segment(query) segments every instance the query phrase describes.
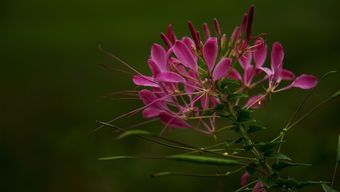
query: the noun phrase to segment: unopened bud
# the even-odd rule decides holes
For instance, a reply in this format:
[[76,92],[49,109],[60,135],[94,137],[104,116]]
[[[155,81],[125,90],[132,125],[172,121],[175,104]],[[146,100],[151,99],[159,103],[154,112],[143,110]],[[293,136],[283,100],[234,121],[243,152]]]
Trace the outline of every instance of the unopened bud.
[[227,35],[225,34],[223,34],[221,38],[221,49],[225,49],[226,47],[227,39]]
[[221,36],[221,32],[220,25],[217,19],[215,17],[214,20],[213,20],[215,32],[217,36]]
[[188,21],[188,25],[193,39],[196,46],[196,49],[200,50],[200,41],[199,34],[194,27],[191,21]]
[[248,12],[248,19],[247,23],[246,36],[246,40],[249,41],[251,36],[252,31],[252,27],[254,15],[254,7],[255,6],[251,5]]
[[168,48],[172,47],[172,43],[171,42],[168,38],[164,33],[161,33],[160,36],[163,41]]
[[207,24],[208,23],[204,23],[203,25],[204,33],[207,40],[209,37],[211,37],[210,29],[209,28]]

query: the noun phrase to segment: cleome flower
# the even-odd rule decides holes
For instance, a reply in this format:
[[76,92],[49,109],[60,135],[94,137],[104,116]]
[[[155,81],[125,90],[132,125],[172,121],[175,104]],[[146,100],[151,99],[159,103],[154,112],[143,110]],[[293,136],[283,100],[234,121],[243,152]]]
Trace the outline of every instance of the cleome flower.
[[[277,42],[273,44],[271,55],[271,68],[265,67],[267,55],[267,44],[261,36],[252,36],[252,26],[255,7],[251,6],[248,12],[243,17],[240,25],[236,27],[229,39],[221,30],[218,20],[214,18],[214,35],[211,31],[207,23],[203,23],[204,40],[192,23],[188,22],[191,37],[185,37],[178,39],[173,30],[172,25],[168,26],[167,32],[160,35],[165,45],[153,44],[150,57],[147,62],[152,75],[144,75],[135,70],[130,66],[136,74],[132,79],[135,85],[146,87],[138,92],[138,96],[145,106],[128,114],[143,110],[143,118],[157,118],[165,124],[162,134],[168,127],[179,128],[189,128],[207,134],[213,134],[216,130],[216,120],[221,115],[215,110],[218,106],[227,104],[231,108],[238,106],[256,109],[262,105],[268,95],[294,87],[309,89],[316,87],[317,80],[314,76],[304,74],[297,77],[290,71],[283,69],[283,62],[284,52],[281,44]],[[268,84],[267,88],[262,92],[253,93],[253,88],[262,85]],[[280,83],[285,80],[292,81],[288,86],[279,88]],[[243,97],[251,97],[244,101]]]

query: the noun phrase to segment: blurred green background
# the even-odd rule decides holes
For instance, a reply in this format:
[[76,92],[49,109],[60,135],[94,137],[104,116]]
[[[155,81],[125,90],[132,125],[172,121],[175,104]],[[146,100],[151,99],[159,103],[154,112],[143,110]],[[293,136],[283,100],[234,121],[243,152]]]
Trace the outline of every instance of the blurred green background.
[[[96,160],[97,157],[125,154],[158,154],[173,151],[132,138],[122,141],[115,141],[110,129],[103,129],[93,134],[88,133],[97,127],[96,120],[104,121],[142,105],[138,102],[103,99],[102,96],[114,91],[134,88],[129,76],[102,68],[101,64],[122,67],[115,61],[99,51],[96,47],[100,44],[106,49],[122,58],[141,71],[147,72],[146,58],[148,58],[151,44],[155,42],[160,43],[159,33],[166,30],[167,24],[172,23],[178,36],[189,35],[185,21],[190,20],[197,26],[204,22],[210,22],[216,16],[220,21],[224,32],[230,33],[234,26],[239,24],[243,13],[247,11],[250,4],[255,4],[254,33],[268,33],[268,42],[280,41],[284,45],[286,54],[285,66],[298,74],[309,73],[321,76],[329,70],[339,70],[340,58],[340,27],[339,16],[340,0],[287,0],[283,1],[261,0],[254,1],[240,0],[180,1],[176,0],[166,1],[146,0],[142,1],[120,0],[79,0],[39,1],[1,0],[0,8],[1,89],[0,168],[1,172],[0,191],[42,191],[61,192],[75,191],[92,192],[154,191],[233,191],[238,185],[239,175],[221,179],[205,179],[178,177],[150,178],[149,173],[167,170],[203,173],[212,173],[217,167],[205,167],[189,164],[155,160],[136,161],[132,160],[104,162]],[[338,99],[324,106],[289,133],[283,151],[298,162],[312,163],[313,167],[290,169],[285,173],[303,179],[330,180],[334,165],[337,139],[340,126],[340,101]],[[307,93],[296,89],[273,96],[273,101],[257,113],[258,121],[270,128],[264,135],[265,139],[274,138]],[[338,89],[340,80],[339,75],[335,75],[324,81],[317,89],[317,93],[308,103],[306,109],[316,104]],[[173,131],[166,134],[170,137],[178,137],[190,143],[198,143],[204,136],[188,131]],[[141,121],[141,114],[135,117],[120,121],[118,125],[125,126]],[[144,128],[158,132],[162,126],[157,122]],[[304,191],[321,191],[320,186],[306,188]],[[340,180],[335,184],[340,190]]]

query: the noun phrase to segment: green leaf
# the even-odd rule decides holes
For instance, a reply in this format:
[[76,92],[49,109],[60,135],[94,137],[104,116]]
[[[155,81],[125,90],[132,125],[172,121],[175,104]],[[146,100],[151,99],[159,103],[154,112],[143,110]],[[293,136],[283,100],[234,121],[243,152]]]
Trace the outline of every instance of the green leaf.
[[215,113],[217,111],[223,111],[225,107],[225,105],[223,104],[218,104],[214,109]]
[[214,109],[208,109],[204,111],[202,115],[204,116],[208,116],[213,115],[214,111],[215,113]]
[[250,134],[260,131],[268,129],[267,128],[263,126],[255,125],[249,125],[248,131],[247,129],[248,134]]
[[280,188],[285,189],[298,189],[306,186],[318,184],[324,184],[329,182],[319,181],[299,181],[293,178],[286,178],[288,179],[283,178],[279,178],[276,182],[276,183]]
[[235,79],[223,79],[220,83],[222,88],[224,88],[226,86],[232,86],[230,85],[236,86],[240,86],[240,81]]
[[240,109],[239,108],[238,113],[237,121],[241,123],[243,122],[254,121],[251,116],[251,113],[254,111],[247,109],[249,110],[245,109]]
[[311,166],[311,164],[296,163],[288,162],[282,162],[281,160],[281,162],[274,164],[273,164],[272,168],[278,171],[279,171],[285,168],[289,167],[304,166]]
[[262,142],[254,144],[256,146],[258,146],[261,152],[265,152],[272,149],[273,148],[277,146],[278,146],[284,142],[279,141],[277,142]]
[[225,112],[218,112],[217,115],[221,116],[219,117],[228,118],[228,119],[233,116],[229,113]]
[[126,159],[130,159],[134,157],[128,156],[112,156],[110,157],[106,157],[98,158],[98,160],[115,160]]
[[340,133],[339,135],[338,143],[337,150],[337,162],[340,163]]
[[230,101],[233,101],[239,98],[245,98],[250,97],[246,94],[240,93],[235,93],[228,95],[227,99]]
[[184,161],[194,163],[202,164],[217,165],[239,165],[239,162],[235,160],[226,159],[222,158],[218,158],[205,156],[191,155],[171,155],[173,156],[168,156],[168,159],[179,161]]
[[249,175],[254,175],[256,173],[256,169],[258,166],[258,165],[254,163],[250,163],[246,168],[246,172],[247,171]]
[[260,179],[261,181],[267,189],[269,189],[273,186],[275,186],[275,180],[278,178],[267,177],[266,178],[262,178]]
[[340,95],[340,90],[336,92],[330,97],[333,98],[334,98]]
[[217,88],[221,93],[226,94],[228,95],[233,93],[234,92],[238,89],[239,89],[240,85],[240,81],[233,79],[223,79],[219,81],[216,85]]
[[291,160],[289,157],[281,153],[272,151],[268,151],[264,153],[264,156],[268,158],[272,158],[286,160]]
[[135,135],[151,135],[151,133],[147,131],[141,130],[128,130],[130,131],[126,131],[122,133],[118,136],[115,138],[118,140],[122,139],[128,136]]
[[322,188],[324,191],[325,192],[338,192],[336,190],[331,188],[329,185],[325,184],[321,184]]

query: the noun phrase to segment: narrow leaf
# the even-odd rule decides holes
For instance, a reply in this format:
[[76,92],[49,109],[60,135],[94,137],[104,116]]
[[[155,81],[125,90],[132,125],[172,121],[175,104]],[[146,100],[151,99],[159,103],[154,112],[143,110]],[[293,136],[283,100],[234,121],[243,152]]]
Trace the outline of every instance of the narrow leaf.
[[340,95],[340,90],[338,91],[331,96],[333,98],[334,98]]
[[122,129],[116,126],[105,122],[97,121],[97,123],[101,124],[101,125],[113,128],[118,129]]
[[272,168],[278,171],[279,171],[285,168],[289,167],[304,166],[311,166],[311,164],[296,163],[288,162],[282,162],[282,161],[276,164],[273,164]]
[[173,156],[168,156],[168,159],[179,161],[184,161],[194,163],[202,164],[217,165],[238,165],[239,163],[238,161],[234,160],[227,159],[221,158],[212,157],[193,155],[171,155]]
[[235,94],[231,94],[227,96],[227,98],[229,101],[233,101],[240,98],[248,98],[249,96],[249,95],[241,93],[233,93]]
[[98,158],[98,160],[115,160],[126,159],[130,159],[134,157],[128,156],[112,156],[110,157],[106,157]]
[[118,136],[115,138],[118,140],[122,139],[128,136],[135,135],[151,135],[151,133],[147,131],[141,130],[130,130],[122,133]]
[[266,151],[268,152],[265,152],[264,156],[268,158],[272,158],[286,160],[291,160],[289,157],[281,153],[270,151]]
[[329,185],[325,184],[323,184],[321,185],[323,190],[325,191],[323,192],[338,192],[336,190],[332,189]]
[[251,134],[259,131],[266,130],[267,128],[263,126],[255,125],[250,125],[247,131],[250,135]]
[[337,150],[337,162],[340,163],[340,133],[339,135],[338,143]]
[[298,189],[306,186],[318,184],[325,184],[329,182],[321,181],[299,181],[293,178],[279,178],[277,182],[278,186],[286,188]]
[[259,146],[259,148],[261,152],[265,152],[277,146],[278,146],[284,142],[278,141],[280,142],[262,142],[255,144],[255,146]]
[[151,174],[152,177],[167,176],[172,174],[172,172],[171,172],[161,172],[157,173]]
[[243,122],[254,121],[251,116],[251,112],[252,112],[251,110],[243,109],[239,109],[238,112],[238,116],[237,121],[241,123]]

